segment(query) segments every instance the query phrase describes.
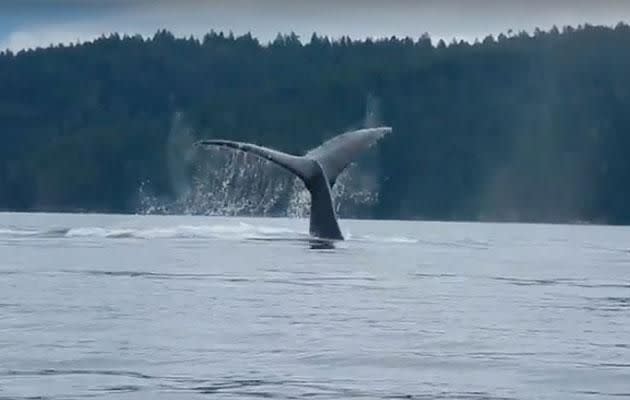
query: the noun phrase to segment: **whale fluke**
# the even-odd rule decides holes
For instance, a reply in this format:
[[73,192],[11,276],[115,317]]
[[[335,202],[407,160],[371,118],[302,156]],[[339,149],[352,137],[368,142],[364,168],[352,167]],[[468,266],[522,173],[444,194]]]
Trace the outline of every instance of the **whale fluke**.
[[300,178],[304,183],[311,195],[310,220],[309,233],[313,236],[326,239],[343,240],[343,236],[338,224],[332,197],[331,190],[341,172],[361,153],[369,148],[386,134],[393,130],[389,127],[379,127],[346,132],[327,141],[320,146],[310,151],[305,156],[296,156],[253,144],[227,140],[203,140],[196,143],[197,147],[220,146],[227,147],[250,153],[274,163],[284,168]]
[[362,153],[372,146],[385,135],[393,130],[388,127],[363,129],[344,133],[332,138],[316,148],[308,152],[305,157],[313,159],[319,162],[325,173],[332,187],[338,177],[348,165]]

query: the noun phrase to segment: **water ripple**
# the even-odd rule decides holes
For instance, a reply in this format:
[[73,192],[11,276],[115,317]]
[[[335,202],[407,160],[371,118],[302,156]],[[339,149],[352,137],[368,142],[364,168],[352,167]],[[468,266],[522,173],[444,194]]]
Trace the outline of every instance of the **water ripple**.
[[41,370],[8,370],[4,373],[0,372],[0,376],[52,376],[75,375],[96,375],[117,376],[121,376],[139,379],[155,379],[156,377],[133,371],[117,370],[67,369],[68,370],[58,369],[45,369]]

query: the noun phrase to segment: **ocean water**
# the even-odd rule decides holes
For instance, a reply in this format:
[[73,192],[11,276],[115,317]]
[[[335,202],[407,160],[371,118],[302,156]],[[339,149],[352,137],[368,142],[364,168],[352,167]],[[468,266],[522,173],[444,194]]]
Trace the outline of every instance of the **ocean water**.
[[218,218],[179,216],[128,216],[0,213],[0,399],[203,399],[208,398],[339,399],[630,399],[630,228],[622,227],[375,221],[340,221],[348,240],[326,249],[309,242],[305,219]]

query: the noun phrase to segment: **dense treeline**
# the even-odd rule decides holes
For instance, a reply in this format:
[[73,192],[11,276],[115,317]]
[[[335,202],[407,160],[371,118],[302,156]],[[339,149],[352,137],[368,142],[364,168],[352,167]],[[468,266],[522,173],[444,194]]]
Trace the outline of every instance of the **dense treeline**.
[[315,35],[305,44],[294,35],[282,36],[265,46],[249,35],[240,37],[211,33],[201,39],[176,37],[164,30],[149,38],[112,35],[87,43],[0,54],[0,210],[86,210],[134,212],[139,184],[150,179],[152,191],[163,196],[174,195],[168,176],[166,143],[174,113],[182,111],[198,137],[224,137],[255,142],[299,153],[348,128],[360,127],[366,113],[366,103],[378,104],[376,121],[393,126],[395,132],[378,146],[381,193],[374,217],[403,218],[630,223],[630,27],[621,24],[614,28],[588,26],[487,38],[476,44],[457,42],[432,44],[430,38],[351,41],[346,38],[334,41]]

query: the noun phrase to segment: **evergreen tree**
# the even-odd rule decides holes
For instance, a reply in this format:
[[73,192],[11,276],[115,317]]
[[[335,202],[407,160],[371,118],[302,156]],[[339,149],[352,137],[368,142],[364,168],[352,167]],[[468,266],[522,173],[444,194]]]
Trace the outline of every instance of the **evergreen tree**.
[[201,39],[179,38],[162,29],[150,38],[113,34],[82,44],[60,45],[44,49],[0,52],[0,208],[12,210],[87,210],[133,212],[136,189],[147,180],[158,196],[176,196],[169,181],[167,144],[172,115],[182,110],[198,137],[220,137],[256,142],[292,152],[302,152],[347,129],[359,127],[365,119],[366,98],[378,99],[380,122],[393,126],[395,132],[378,146],[381,197],[373,215],[383,218],[405,218],[630,223],[630,136],[630,26],[619,24],[613,28],[586,25],[535,31],[531,36],[524,32],[489,36],[476,43],[438,41],[434,46],[430,37],[352,41],[348,36],[335,41],[315,34],[304,44],[296,34],[282,35],[265,47],[249,34],[237,37],[211,31]]

